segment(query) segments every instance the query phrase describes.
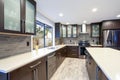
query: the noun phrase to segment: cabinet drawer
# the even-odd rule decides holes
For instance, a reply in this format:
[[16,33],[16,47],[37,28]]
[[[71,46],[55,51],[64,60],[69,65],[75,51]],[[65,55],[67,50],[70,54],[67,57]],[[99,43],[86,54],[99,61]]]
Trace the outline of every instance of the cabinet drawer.
[[42,57],[44,58],[37,59],[37,60],[27,64],[26,65],[15,70],[9,73],[7,74],[9,75],[7,75],[9,79],[7,80],[36,80],[34,79],[41,80],[46,80],[46,57]]
[[10,73],[10,77],[15,76],[16,74],[16,76],[20,75],[20,76],[30,72],[34,69],[41,65],[42,63],[46,61],[46,57],[42,57],[44,58],[41,58],[37,60],[26,65],[15,70],[11,72]]

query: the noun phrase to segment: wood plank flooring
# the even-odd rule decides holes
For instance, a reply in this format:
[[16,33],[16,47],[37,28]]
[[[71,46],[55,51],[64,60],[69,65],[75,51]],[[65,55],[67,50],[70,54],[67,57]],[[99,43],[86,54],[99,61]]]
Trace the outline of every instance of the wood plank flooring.
[[89,80],[88,74],[87,71],[85,64],[85,59],[71,58],[66,58],[59,68],[57,70],[50,80]]

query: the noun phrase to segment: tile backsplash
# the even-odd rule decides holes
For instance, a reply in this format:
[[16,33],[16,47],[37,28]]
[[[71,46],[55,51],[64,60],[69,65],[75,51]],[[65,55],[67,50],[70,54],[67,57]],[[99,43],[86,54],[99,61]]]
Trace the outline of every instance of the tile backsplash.
[[4,58],[5,57],[14,55],[23,53],[28,52],[32,51],[31,50],[31,36],[19,36],[13,35],[15,36],[11,35],[8,35],[0,34],[0,58]]

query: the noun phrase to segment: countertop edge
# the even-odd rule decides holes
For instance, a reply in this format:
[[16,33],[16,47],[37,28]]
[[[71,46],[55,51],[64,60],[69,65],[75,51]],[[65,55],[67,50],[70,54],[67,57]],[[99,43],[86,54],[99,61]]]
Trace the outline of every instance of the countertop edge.
[[[13,71],[28,64],[34,61],[46,56],[49,55],[49,54],[54,52],[60,49],[65,47],[67,45],[58,45],[54,47],[58,47],[55,49],[47,49],[50,47],[42,48],[50,51],[45,53],[47,54],[41,55],[39,55],[34,58],[32,58],[29,60],[25,62],[24,63],[24,64],[17,65],[12,67],[8,69],[0,69],[0,72],[4,73],[8,73]],[[32,52],[26,52],[28,53],[24,53],[19,55],[12,56],[11,58],[14,57],[16,57],[17,56],[17,57],[21,55],[30,54],[32,54]],[[4,59],[6,59],[11,57],[8,57]],[[35,52],[35,50],[32,51]],[[3,61],[5,60],[3,59],[2,59]],[[42,50],[41,48],[40,50]],[[37,54],[39,54],[38,52]],[[19,64],[19,63],[18,62],[18,64]],[[1,68],[1,67],[0,66],[0,68]]]

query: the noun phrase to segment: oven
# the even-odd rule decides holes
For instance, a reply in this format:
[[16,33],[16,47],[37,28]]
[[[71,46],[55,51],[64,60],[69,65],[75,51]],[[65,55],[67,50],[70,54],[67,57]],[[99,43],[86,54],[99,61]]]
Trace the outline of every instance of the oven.
[[85,55],[85,47],[89,47],[90,46],[89,41],[85,40],[87,41],[84,40],[80,40],[82,41],[79,41],[79,54],[80,56]]

